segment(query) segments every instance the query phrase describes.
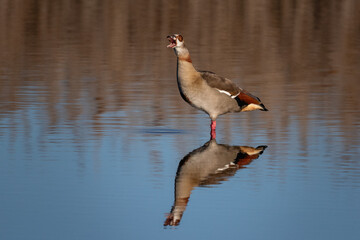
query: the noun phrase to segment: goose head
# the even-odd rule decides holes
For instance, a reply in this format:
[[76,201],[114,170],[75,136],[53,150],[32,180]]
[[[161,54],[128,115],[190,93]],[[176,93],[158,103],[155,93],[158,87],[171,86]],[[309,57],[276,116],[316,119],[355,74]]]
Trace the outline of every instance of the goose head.
[[169,48],[175,48],[184,46],[184,40],[182,36],[183,35],[178,34],[175,34],[167,36],[168,41],[169,39],[170,44],[166,46]]

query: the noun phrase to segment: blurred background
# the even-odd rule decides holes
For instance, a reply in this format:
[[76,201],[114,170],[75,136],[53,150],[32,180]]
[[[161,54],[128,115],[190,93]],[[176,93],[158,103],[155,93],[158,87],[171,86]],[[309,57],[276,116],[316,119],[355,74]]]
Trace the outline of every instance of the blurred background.
[[[289,0],[163,1],[159,0],[139,1],[0,0],[0,239],[143,239],[149,236],[181,238],[191,234],[195,237],[224,237],[233,240],[240,230],[246,239],[261,239],[272,236],[277,239],[357,239],[360,214],[360,135],[360,1],[354,0]],[[166,35],[182,33],[195,66],[198,70],[209,70],[230,79],[260,98],[270,111],[230,114],[218,118],[217,142],[230,145],[269,146],[263,155],[220,186],[195,189],[179,227],[169,229],[161,226],[174,201],[174,181],[179,162],[188,153],[204,144],[209,138],[209,117],[189,106],[179,96],[176,80],[176,58],[172,49],[168,49]]]

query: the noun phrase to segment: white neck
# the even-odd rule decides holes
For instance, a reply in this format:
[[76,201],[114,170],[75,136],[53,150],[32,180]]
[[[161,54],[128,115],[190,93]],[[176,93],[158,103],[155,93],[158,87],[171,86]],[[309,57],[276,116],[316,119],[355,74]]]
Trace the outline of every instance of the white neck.
[[184,46],[186,45],[181,45],[183,46],[178,46],[174,48],[175,53],[177,57],[184,57],[188,55],[189,55],[189,50]]

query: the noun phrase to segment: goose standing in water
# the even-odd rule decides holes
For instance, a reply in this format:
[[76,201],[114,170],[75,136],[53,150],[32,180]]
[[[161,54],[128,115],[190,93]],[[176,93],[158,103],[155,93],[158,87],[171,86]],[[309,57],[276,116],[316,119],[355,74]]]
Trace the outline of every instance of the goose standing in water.
[[170,43],[167,47],[173,48],[177,57],[177,82],[180,93],[183,99],[192,106],[198,109],[202,110],[208,114],[211,120],[211,139],[216,138],[216,118],[220,115],[232,112],[240,112],[257,110],[268,111],[260,99],[243,89],[238,87],[230,80],[208,71],[198,71],[194,68],[189,52],[184,43],[184,38],[180,34],[175,34],[167,37]]

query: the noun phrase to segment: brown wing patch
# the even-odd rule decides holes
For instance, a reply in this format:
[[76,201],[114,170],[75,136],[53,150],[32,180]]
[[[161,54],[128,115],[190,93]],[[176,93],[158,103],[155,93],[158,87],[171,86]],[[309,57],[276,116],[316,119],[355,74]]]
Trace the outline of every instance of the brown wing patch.
[[236,164],[240,167],[247,165],[253,161],[253,160],[258,158],[259,156],[259,154],[250,155],[245,152],[240,151],[237,155],[237,156],[234,162]]
[[[265,106],[261,103],[261,100],[257,97],[253,95],[245,90],[241,90],[241,91],[237,97],[235,99],[240,107],[241,107],[242,111],[250,111],[258,109],[264,111],[268,111]],[[247,108],[249,104],[254,104],[258,106],[259,107],[257,107],[253,105],[250,105],[254,107]]]
[[259,154],[254,154],[256,155],[247,155],[237,161],[236,164],[240,167],[250,164],[253,160],[258,158],[259,156]]
[[242,90],[238,96],[237,97],[240,101],[247,105],[251,104],[251,103],[260,105],[261,103],[260,99],[246,91],[247,90]]

